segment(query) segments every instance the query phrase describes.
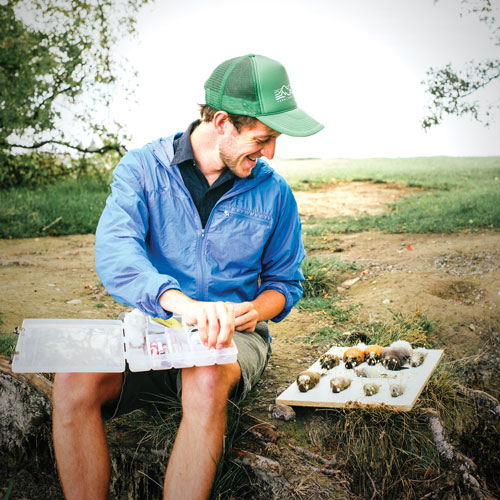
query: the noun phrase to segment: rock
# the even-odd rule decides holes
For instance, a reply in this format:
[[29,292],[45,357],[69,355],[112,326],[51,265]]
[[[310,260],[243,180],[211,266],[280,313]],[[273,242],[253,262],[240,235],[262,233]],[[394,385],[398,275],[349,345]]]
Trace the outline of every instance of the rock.
[[269,407],[270,418],[277,419],[286,421],[295,420],[296,415],[294,410],[289,406],[281,404],[277,404],[271,405]]
[[30,266],[34,265],[30,263],[25,261],[19,260],[7,261],[9,260],[2,260],[0,263],[1,266]]
[[346,280],[340,285],[345,288],[349,288],[358,282],[360,279],[358,276],[357,278],[353,278],[348,280]]
[[390,304],[391,300],[390,302],[390,299],[387,298],[383,300],[382,303],[383,304],[385,305]]
[[66,302],[67,304],[76,305],[82,304],[82,300],[78,299],[74,299],[70,300]]

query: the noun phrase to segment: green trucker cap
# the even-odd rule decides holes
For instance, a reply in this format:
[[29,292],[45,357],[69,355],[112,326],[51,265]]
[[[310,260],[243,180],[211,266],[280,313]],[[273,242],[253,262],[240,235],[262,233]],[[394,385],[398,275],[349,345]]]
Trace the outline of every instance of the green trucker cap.
[[261,55],[248,54],[244,56],[233,58],[223,62],[215,69],[204,85],[206,104],[217,110],[223,110],[229,113],[254,117],[269,127],[281,133],[292,136],[303,137],[313,135],[325,127],[297,107],[286,70],[279,62]]

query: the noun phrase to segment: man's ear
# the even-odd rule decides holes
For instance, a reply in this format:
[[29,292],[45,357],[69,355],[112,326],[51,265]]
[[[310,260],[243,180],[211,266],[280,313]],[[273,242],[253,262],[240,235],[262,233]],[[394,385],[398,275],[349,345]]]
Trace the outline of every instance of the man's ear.
[[213,123],[214,127],[218,134],[223,135],[226,131],[227,126],[231,124],[228,113],[222,110],[218,110],[215,114],[213,118]]

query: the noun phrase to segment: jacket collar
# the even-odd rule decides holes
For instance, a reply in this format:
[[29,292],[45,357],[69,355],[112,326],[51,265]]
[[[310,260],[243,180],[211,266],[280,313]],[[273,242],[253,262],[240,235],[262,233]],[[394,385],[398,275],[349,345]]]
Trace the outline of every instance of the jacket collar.
[[[147,145],[160,162],[164,168],[169,168],[173,165],[172,161],[174,156],[174,152],[173,143],[175,138],[180,136],[183,133],[178,133],[167,137],[161,138]],[[253,177],[249,178],[238,178],[235,182],[235,187],[237,185],[242,187],[245,186],[251,187],[254,185],[258,184],[268,177],[271,176],[274,171],[270,165],[266,161],[261,158],[258,158],[256,166],[252,169]]]

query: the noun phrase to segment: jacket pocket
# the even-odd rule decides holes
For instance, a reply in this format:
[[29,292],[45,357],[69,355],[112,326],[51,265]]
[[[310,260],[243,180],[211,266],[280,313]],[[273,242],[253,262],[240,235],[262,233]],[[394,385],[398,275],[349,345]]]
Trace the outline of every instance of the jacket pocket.
[[268,215],[227,208],[228,209],[218,209],[214,214],[212,222],[207,235],[207,256],[220,270],[228,273],[233,276],[249,273],[259,273],[262,253],[272,230],[272,221]]

